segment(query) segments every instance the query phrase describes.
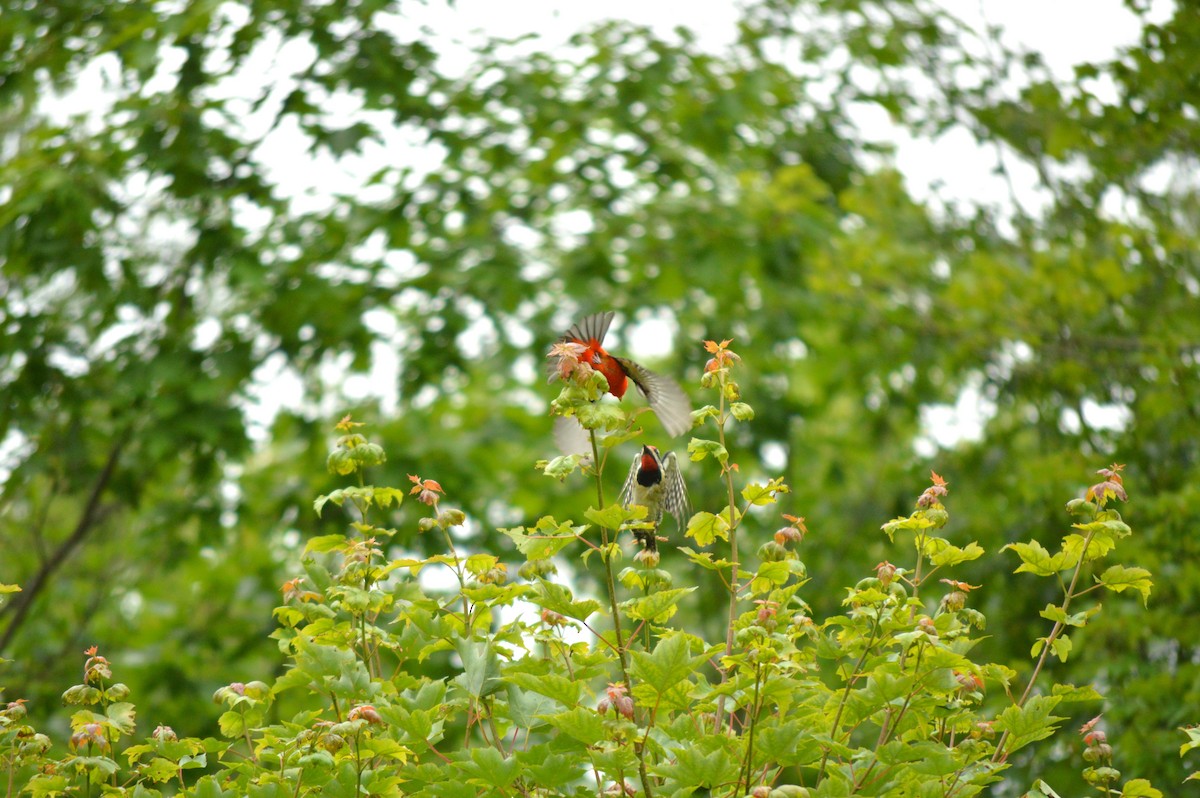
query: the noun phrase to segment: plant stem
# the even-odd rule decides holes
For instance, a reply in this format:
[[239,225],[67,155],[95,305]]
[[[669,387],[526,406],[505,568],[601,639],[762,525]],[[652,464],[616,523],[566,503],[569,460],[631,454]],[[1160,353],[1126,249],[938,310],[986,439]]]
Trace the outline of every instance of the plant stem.
[[[1030,696],[1041,671],[1045,665],[1054,643],[1066,624],[1062,621],[1056,621],[1049,636],[1047,637],[1038,660],[1022,695],[1016,704],[1018,708],[1022,708]],[[1075,589],[1084,564],[1087,560],[1087,552],[1095,531],[1090,530],[1084,540],[1079,561],[1076,566],[1069,586],[1066,591],[1060,610],[1065,614],[1072,600],[1076,596]],[[992,758],[993,763],[1003,762],[1006,757],[1004,750],[1004,746],[1010,736],[1007,730],[1001,735]]]
[[[624,643],[614,577],[610,558],[608,528],[600,527],[603,549],[601,557],[605,569],[606,585],[608,590],[616,640],[616,648],[627,695],[632,696],[632,682],[629,672],[628,659]],[[604,508],[604,498],[601,461],[595,430],[589,430],[593,459],[597,496],[597,510]],[[644,756],[645,747],[644,742],[634,742],[639,764],[639,772],[645,797],[653,798],[653,792],[651,787]]]
[[[831,730],[831,738],[836,739],[839,731],[840,720],[854,683],[874,644],[874,637],[880,626],[878,615],[873,619],[873,625],[868,637],[868,642],[848,678],[836,711]],[[822,758],[817,777],[818,783],[824,776],[827,762],[830,751],[826,750]]]
[[[729,537],[731,556],[731,577],[729,585],[730,593],[726,635],[725,658],[731,657],[733,651],[734,635],[739,587],[739,555],[737,533],[736,501],[732,473],[728,466],[728,449],[726,444],[725,425],[727,421],[724,382],[722,379],[717,423],[718,429],[718,440],[726,455],[726,462],[721,464],[727,489],[729,520]],[[722,696],[718,702],[716,717],[716,729],[720,729],[722,725],[726,697]],[[722,683],[728,680],[728,672],[721,668],[721,679]]]
[[744,789],[741,788],[741,780],[735,795],[743,795],[751,791],[751,783],[753,752],[756,723],[760,710],[760,693],[762,681],[762,663],[755,663],[755,682],[749,722],[750,725],[748,735],[744,772],[745,774]]

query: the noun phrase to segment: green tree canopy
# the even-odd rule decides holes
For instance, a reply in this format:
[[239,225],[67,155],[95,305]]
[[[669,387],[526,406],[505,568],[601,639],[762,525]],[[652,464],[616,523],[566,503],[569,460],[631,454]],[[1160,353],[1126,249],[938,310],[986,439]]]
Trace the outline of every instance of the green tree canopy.
[[[495,526],[586,507],[588,499],[511,466],[552,454],[540,362],[547,346],[579,314],[609,307],[620,313],[613,344],[635,349],[641,322],[674,333],[657,366],[693,385],[707,356],[698,341],[735,337],[760,422],[731,442],[735,454],[788,477],[790,512],[808,517],[815,595],[832,606],[882,547],[877,519],[899,515],[931,466],[952,482],[958,532],[990,549],[1066,524],[1059,502],[1099,457],[1122,461],[1139,498],[1128,513],[1144,533],[1130,557],[1159,576],[1151,613],[1129,618],[1119,608],[1087,631],[1108,656],[1062,664],[1059,677],[1106,688],[1105,715],[1127,741],[1128,770],[1168,782],[1184,775],[1170,756],[1199,684],[1186,623],[1198,601],[1192,529],[1198,495],[1200,308],[1195,169],[1200,21],[1184,3],[1160,20],[1140,1],[1125,4],[1142,27],[1138,45],[1055,79],[1037,54],[1017,51],[920,0],[766,0],[746,6],[731,45],[712,53],[684,27],[671,36],[619,21],[579,32],[568,51],[544,52],[526,42],[487,41],[464,74],[445,74],[428,35],[405,21],[406,5],[382,0],[50,3],[0,2],[0,265],[0,435],[9,463],[0,518],[6,581],[25,587],[0,613],[4,682],[46,714],[88,644],[135,664],[126,678],[165,715],[201,717],[212,686],[272,667],[269,609],[307,534],[325,524],[308,511],[326,450],[322,422],[347,410],[381,419],[396,485],[410,472],[437,479],[473,517],[471,547],[505,552]],[[852,122],[857,107],[884,108],[901,130],[926,138],[966,129],[1000,169],[1033,168],[1045,206],[980,206],[915,198],[887,147],[867,140]],[[307,170],[315,159],[373,167],[362,190],[310,201],[283,192],[271,151],[281,131],[300,131],[310,149],[286,170]],[[956,400],[977,391],[988,407],[982,437],[945,448],[918,445],[929,410]],[[381,414],[377,386],[360,390],[383,348],[399,357],[399,402]],[[293,384],[296,403],[266,430],[246,420],[265,390]],[[1028,604],[1030,619],[1049,599],[986,572],[983,602]],[[96,71],[106,76],[102,114],[66,108],[60,98]],[[991,645],[1015,667],[1027,667],[1031,629],[993,629]],[[261,65],[291,47],[303,56],[263,82]],[[691,485],[696,507],[719,503],[719,485]]]

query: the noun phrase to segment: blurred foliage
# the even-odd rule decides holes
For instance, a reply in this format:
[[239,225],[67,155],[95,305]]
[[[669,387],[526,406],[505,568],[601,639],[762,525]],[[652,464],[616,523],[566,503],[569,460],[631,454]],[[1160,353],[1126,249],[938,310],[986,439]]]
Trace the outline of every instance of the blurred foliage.
[[[348,409],[378,420],[394,459],[383,470],[392,485],[414,472],[438,480],[470,514],[468,549],[510,552],[495,528],[554,514],[579,518],[589,499],[511,466],[552,454],[540,358],[550,342],[583,312],[617,309],[614,342],[636,350],[640,322],[663,321],[675,344],[655,367],[693,384],[706,357],[698,341],[733,337],[748,362],[759,422],[730,440],[733,457],[770,464],[794,487],[785,509],[808,518],[814,593],[830,607],[885,551],[877,519],[897,515],[933,465],[956,491],[955,532],[990,549],[1064,527],[1061,497],[1084,490],[1077,477],[1100,458],[1123,462],[1137,498],[1126,514],[1141,531],[1128,557],[1157,576],[1149,614],[1115,607],[1085,631],[1092,657],[1054,666],[1054,680],[1100,684],[1109,731],[1122,740],[1123,768],[1167,785],[1184,777],[1172,751],[1200,684],[1188,623],[1200,604],[1194,529],[1200,495],[1200,275],[1195,155],[1200,128],[1193,64],[1200,46],[1200,19],[1183,3],[1162,19],[1141,2],[1125,3],[1141,30],[1137,45],[1060,79],[1033,53],[1014,51],[991,31],[972,31],[923,0],[766,0],[746,5],[733,44],[715,53],[684,28],[669,37],[620,21],[579,33],[564,52],[542,52],[536,41],[486,42],[461,75],[442,67],[429,35],[405,15],[411,5],[374,0],[255,0],[247,3],[61,2],[0,0],[0,435],[8,474],[0,494],[1,581],[25,587],[0,612],[2,682],[40,718],[51,716],[81,650],[94,643],[121,660],[146,716],[216,722],[205,697],[228,680],[263,678],[273,666],[270,611],[308,536],[328,525],[309,511],[327,444],[319,423]],[[883,108],[901,131],[929,138],[967,130],[1003,176],[1036,175],[1037,191],[999,207],[914,199],[888,150],[855,129],[853,109]],[[287,194],[274,155],[286,135],[303,135],[309,156],[285,169],[373,165],[363,190],[312,198]],[[938,449],[924,436],[929,411],[967,393],[991,408],[981,438]],[[1051,596],[1019,587],[1009,573],[968,573],[989,616],[1034,618]],[[1028,670],[1030,642],[1046,630],[991,628],[988,658]],[[358,389],[387,352],[399,355],[399,402],[385,405]],[[266,429],[247,420],[272,389],[294,402]],[[720,507],[721,486],[690,482],[696,508]],[[421,548],[412,519],[398,514],[396,545]],[[702,589],[682,611],[712,614]],[[668,550],[665,566],[687,574],[684,557]],[[1055,781],[1057,763],[1038,761],[1038,772]]]

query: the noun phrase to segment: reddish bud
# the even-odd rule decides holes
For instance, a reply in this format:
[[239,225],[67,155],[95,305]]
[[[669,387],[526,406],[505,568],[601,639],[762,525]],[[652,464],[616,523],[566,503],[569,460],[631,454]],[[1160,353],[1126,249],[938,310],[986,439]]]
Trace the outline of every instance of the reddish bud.
[[372,725],[384,725],[384,721],[375,707],[369,704],[364,704],[351,709],[348,716],[350,721],[361,719]]
[[176,732],[169,726],[159,724],[154,730],[152,734],[154,739],[164,741],[174,741],[178,740]]
[[898,570],[896,566],[887,561],[879,562],[875,567],[876,576],[884,588],[888,587],[893,581]]

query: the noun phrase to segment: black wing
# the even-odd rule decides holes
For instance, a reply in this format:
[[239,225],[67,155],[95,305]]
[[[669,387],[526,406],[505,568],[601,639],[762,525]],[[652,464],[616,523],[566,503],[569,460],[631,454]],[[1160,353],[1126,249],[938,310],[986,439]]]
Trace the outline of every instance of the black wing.
[[586,344],[594,339],[598,343],[602,343],[615,315],[615,311],[607,311],[586,316],[571,326],[565,334],[561,337],[560,341],[578,341]]
[[692,425],[691,407],[689,399],[676,381],[668,377],[655,373],[635,362],[624,358],[616,358],[630,378],[646,398],[650,406],[658,417],[667,433],[673,437],[678,436],[691,429]]

